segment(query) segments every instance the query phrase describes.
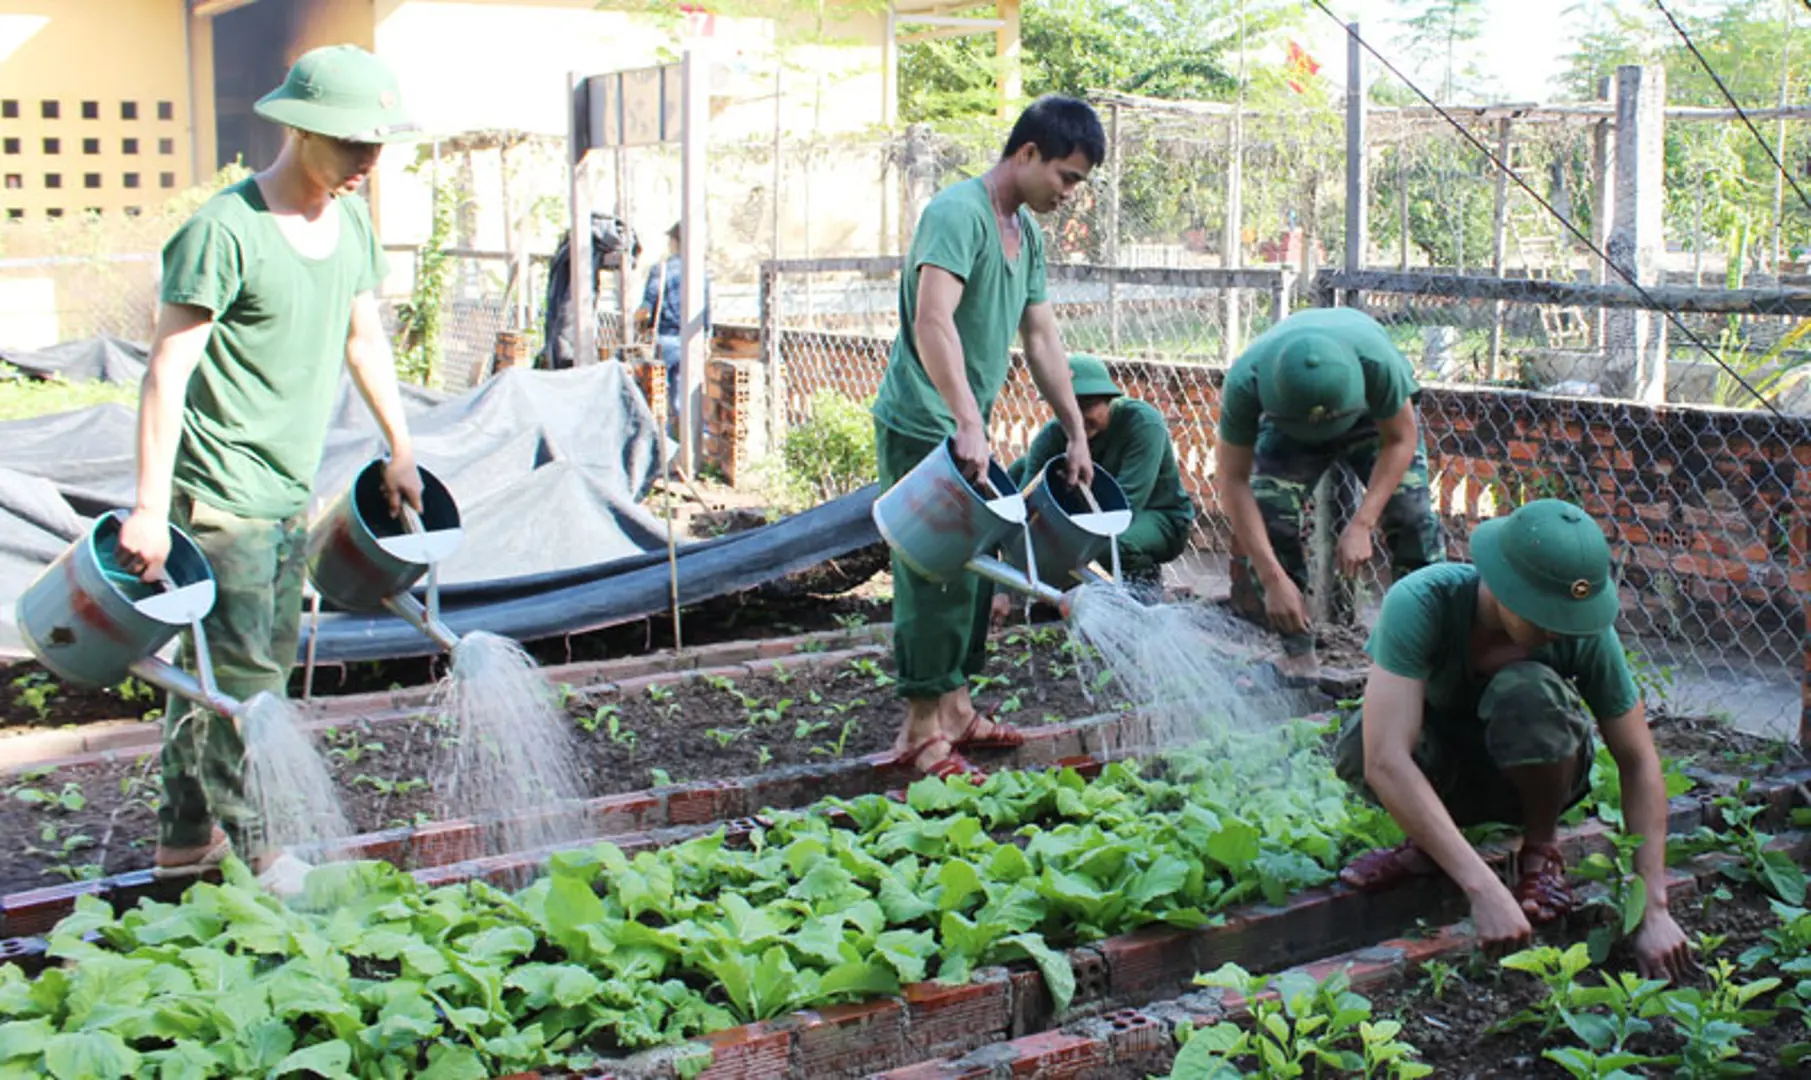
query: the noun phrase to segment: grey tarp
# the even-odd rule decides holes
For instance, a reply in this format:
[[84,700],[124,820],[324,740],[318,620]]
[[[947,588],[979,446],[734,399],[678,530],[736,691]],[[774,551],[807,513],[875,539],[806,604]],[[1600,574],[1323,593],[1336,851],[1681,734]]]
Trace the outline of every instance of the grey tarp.
[[[665,525],[638,504],[659,472],[660,438],[644,400],[622,366],[611,363],[553,372],[512,369],[458,397],[446,398],[410,389],[405,396],[419,461],[446,482],[460,505],[466,532],[461,550],[441,568],[446,619],[460,633],[481,628],[527,641],[611,625],[666,610],[669,588]],[[135,493],[135,411],[125,406],[109,405],[0,425],[0,652],[23,654],[12,603],[47,564],[85,530],[93,515],[131,503]],[[876,492],[871,488],[763,528],[678,547],[682,604],[746,589],[878,542],[868,511]],[[316,660],[327,663],[416,655],[432,651],[426,640],[398,619],[327,613],[321,620]],[[354,473],[383,448],[375,422],[349,382],[342,385],[315,490],[317,507],[337,496]]]
[[58,344],[41,350],[0,350],[0,359],[32,375],[44,378],[58,378],[71,382],[96,381],[118,384],[137,383],[142,377],[147,356],[146,348],[140,344],[108,336]]

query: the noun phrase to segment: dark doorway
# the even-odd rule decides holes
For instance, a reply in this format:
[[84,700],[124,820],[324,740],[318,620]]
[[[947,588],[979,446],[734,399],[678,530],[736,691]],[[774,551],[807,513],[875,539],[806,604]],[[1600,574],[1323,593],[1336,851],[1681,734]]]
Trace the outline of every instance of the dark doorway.
[[265,167],[276,157],[283,143],[283,129],[255,115],[254,102],[279,85],[288,73],[285,52],[291,32],[291,0],[260,0],[213,18],[213,36],[217,153],[216,167],[223,167],[239,158],[253,170]]

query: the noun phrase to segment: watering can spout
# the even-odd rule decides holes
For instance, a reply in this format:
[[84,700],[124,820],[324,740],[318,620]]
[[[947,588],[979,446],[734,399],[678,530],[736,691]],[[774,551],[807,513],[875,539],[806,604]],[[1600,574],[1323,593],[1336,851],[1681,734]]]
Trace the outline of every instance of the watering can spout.
[[994,556],[980,555],[970,560],[967,565],[973,572],[1001,586],[1029,596],[1062,609],[1066,618],[1069,605],[1069,595],[1041,581],[1034,580]]

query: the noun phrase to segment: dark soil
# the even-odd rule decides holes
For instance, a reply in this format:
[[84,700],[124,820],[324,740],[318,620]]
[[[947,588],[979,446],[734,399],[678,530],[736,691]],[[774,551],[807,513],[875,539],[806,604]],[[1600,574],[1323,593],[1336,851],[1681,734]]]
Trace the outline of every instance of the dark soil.
[[[891,619],[888,602],[865,596],[812,597],[795,594],[778,603],[749,594],[717,599],[682,611],[683,636],[687,647],[733,640],[764,639],[859,626]],[[0,738],[50,728],[72,727],[101,720],[137,720],[162,711],[165,694],[135,681],[122,688],[97,689],[65,684],[33,661],[24,660],[0,667]],[[672,618],[661,616],[579,635],[530,643],[526,648],[543,664],[612,659],[673,648]],[[415,658],[403,660],[317,667],[312,690],[316,696],[350,694],[428,683],[439,677],[440,658]],[[292,680],[291,696],[301,697],[304,677],[299,669]]]
[[[881,655],[790,675],[750,677],[731,687],[694,680],[660,691],[568,700],[590,795],[637,791],[661,783],[751,775],[770,768],[858,757],[888,749],[896,737],[903,710],[891,685],[891,658]],[[149,751],[135,761],[65,769],[46,775],[27,774],[0,790],[0,849],[13,853],[0,864],[0,894],[57,883],[73,876],[110,875],[150,865],[155,833],[155,807],[162,793],[156,753]],[[360,832],[448,816],[431,790],[443,732],[427,717],[379,726],[349,725],[328,731],[322,741],[350,820]],[[999,706],[1001,718],[1024,726],[1102,713],[1112,705],[1105,697],[1090,700],[1060,642],[1061,631],[1005,634],[974,697],[981,708]],[[69,791],[68,806],[48,807],[33,791],[49,797]]]
[[1656,742],[1663,754],[1704,771],[1753,777],[1766,777],[1806,766],[1808,759],[1803,750],[1789,742],[1764,738],[1739,731],[1716,719],[1663,715],[1655,718],[1651,725]]
[[[1449,975],[1438,999],[1425,973],[1402,989],[1371,995],[1374,1018],[1396,1018],[1405,1025],[1401,1036],[1420,1050],[1418,1059],[1434,1067],[1434,1076],[1456,1080],[1491,1077],[1566,1077],[1565,1069],[1539,1056],[1543,1048],[1583,1045],[1564,1028],[1543,1040],[1538,1024],[1492,1034],[1491,1026],[1539,1003],[1546,995],[1546,987],[1531,975],[1496,968],[1476,956]],[[1689,937],[1701,934],[1726,937],[1710,957],[1732,961],[1780,923],[1763,898],[1753,892],[1739,891],[1723,900],[1709,899],[1675,903],[1672,911]],[[1754,1067],[1755,1076],[1804,1075],[1779,1065],[1779,1049],[1811,1035],[1797,1011],[1782,1010],[1772,1022],[1750,1026],[1752,1034],[1740,1039],[1741,1061]],[[1658,1056],[1677,1053],[1683,1040],[1673,1035],[1669,1021],[1657,1017],[1654,1032],[1631,1046],[1634,1051]],[[1633,959],[1619,946],[1606,965],[1610,971],[1634,971]],[[1736,982],[1743,983],[1778,973],[1769,966],[1748,974],[1737,971]],[[1599,985],[1595,967],[1579,978],[1586,985]],[[1753,1007],[1770,1006],[1774,995],[1763,995]],[[1708,988],[1708,977],[1699,973],[1693,984]],[[1650,1069],[1648,1075],[1664,1075],[1665,1069]],[[1788,976],[1783,985],[1789,988],[1797,979]]]

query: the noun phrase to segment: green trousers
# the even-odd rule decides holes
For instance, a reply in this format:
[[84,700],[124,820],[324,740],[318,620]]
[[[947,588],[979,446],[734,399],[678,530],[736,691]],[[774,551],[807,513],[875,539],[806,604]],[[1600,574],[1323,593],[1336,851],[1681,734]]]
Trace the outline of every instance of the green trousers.
[[[893,634],[898,696],[910,699],[934,698],[966,685],[968,676],[979,674],[984,669],[993,585],[973,573],[949,583],[935,583],[913,572],[895,552],[892,558],[893,584]],[[900,434],[876,422],[877,463],[881,488],[889,489],[940,444]]]
[[[1510,664],[1494,674],[1479,697],[1476,717],[1427,714],[1414,759],[1457,825],[1464,827],[1487,823],[1523,825],[1519,794],[1502,769],[1576,761],[1578,768],[1566,804],[1569,808],[1590,791],[1590,769],[1595,753],[1592,717],[1574,688],[1551,667],[1532,660]],[[1336,774],[1369,802],[1378,802],[1365,780],[1362,710],[1349,715],[1338,739],[1335,755]]]
[[[172,521],[194,538],[209,561],[217,582],[217,602],[203,625],[216,682],[223,693],[244,702],[261,691],[283,696],[298,648],[305,568],[306,522],[302,514],[278,521],[238,517],[179,492],[173,501]],[[172,695],[167,704],[161,757],[164,797],[159,813],[160,843],[176,848],[206,845],[217,819],[242,857],[253,857],[267,846],[262,822],[245,790],[244,745],[232,721]],[[180,661],[189,671],[195,670],[192,635],[183,635]]]
[[1162,566],[1176,559],[1186,550],[1193,519],[1175,514],[1149,510],[1137,511],[1129,526],[1118,538],[1121,572],[1128,581],[1154,584],[1160,581]]

